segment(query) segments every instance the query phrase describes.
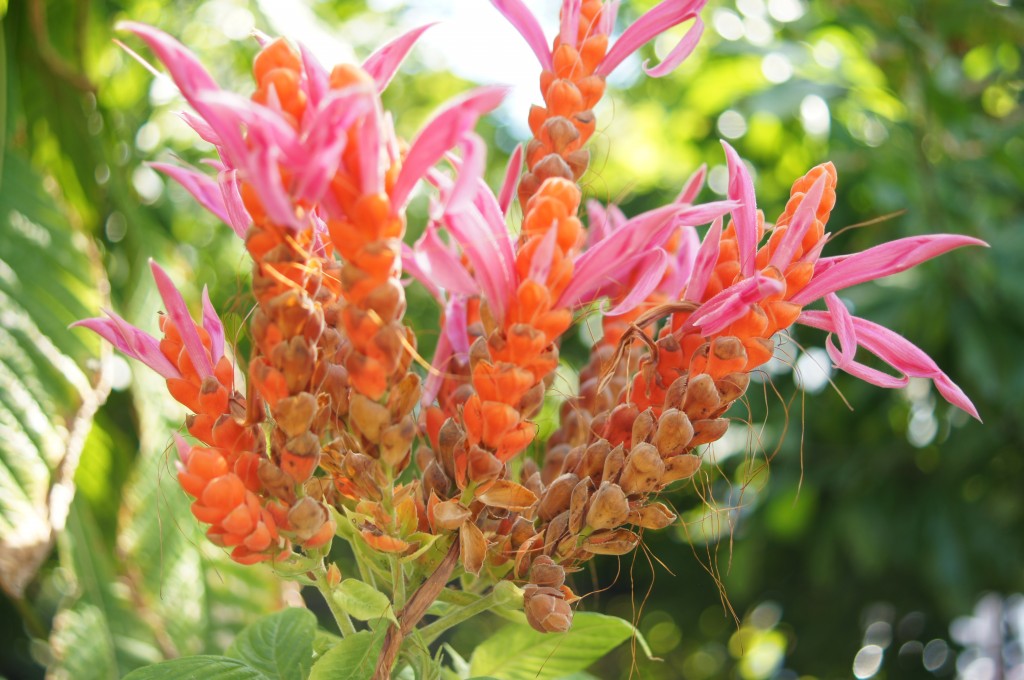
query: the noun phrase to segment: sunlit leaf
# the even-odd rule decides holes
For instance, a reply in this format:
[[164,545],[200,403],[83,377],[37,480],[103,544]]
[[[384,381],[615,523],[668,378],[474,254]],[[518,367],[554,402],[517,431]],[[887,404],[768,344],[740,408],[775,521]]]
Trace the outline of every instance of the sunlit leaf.
[[312,662],[314,636],[317,628],[316,616],[307,609],[289,608],[258,621],[245,628],[227,651],[228,656],[242,660],[268,677],[277,680],[302,680],[308,675]]

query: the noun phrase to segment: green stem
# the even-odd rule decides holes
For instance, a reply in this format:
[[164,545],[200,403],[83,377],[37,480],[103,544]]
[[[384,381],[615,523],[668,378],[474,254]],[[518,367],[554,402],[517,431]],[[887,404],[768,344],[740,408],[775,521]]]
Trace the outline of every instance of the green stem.
[[505,596],[498,595],[493,590],[485,596],[479,597],[473,602],[460,607],[420,629],[420,634],[425,644],[430,645],[445,631],[452,627],[461,623],[476,615],[489,610],[494,606],[506,602]]
[[403,566],[396,555],[390,554],[389,558],[392,580],[394,607],[396,611],[402,608],[405,604],[406,597],[405,576]]
[[26,628],[32,637],[42,640],[45,640],[50,636],[45,626],[42,622],[35,611],[31,607],[25,599],[14,597],[9,599],[18,611]]
[[439,593],[437,600],[441,602],[462,606],[470,605],[478,601],[482,596],[460,590],[454,590],[447,587]]
[[333,590],[327,580],[325,570],[321,569],[316,572],[316,585],[326,601],[329,608],[337,624],[342,637],[345,637],[356,632],[352,621],[347,613],[336,601],[333,595]]

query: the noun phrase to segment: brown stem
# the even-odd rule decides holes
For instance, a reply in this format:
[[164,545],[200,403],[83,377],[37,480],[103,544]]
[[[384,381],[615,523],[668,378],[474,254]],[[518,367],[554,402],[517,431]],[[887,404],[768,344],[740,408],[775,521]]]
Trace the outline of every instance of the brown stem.
[[456,536],[448,552],[432,575],[418,588],[398,615],[400,627],[392,626],[388,629],[373,678],[375,680],[389,680],[390,672],[396,660],[405,636],[411,632],[446,585],[458,561],[460,553],[460,538]]

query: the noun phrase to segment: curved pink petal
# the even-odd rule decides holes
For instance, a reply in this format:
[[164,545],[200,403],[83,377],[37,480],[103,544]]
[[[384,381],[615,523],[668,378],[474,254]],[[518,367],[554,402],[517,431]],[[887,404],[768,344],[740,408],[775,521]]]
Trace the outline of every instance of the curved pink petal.
[[[862,318],[852,317],[858,345],[899,371],[904,377],[895,377],[876,370],[854,361],[839,367],[843,370],[872,384],[887,387],[897,387],[905,385],[908,377],[931,378],[939,392],[947,401],[980,421],[978,412],[968,397],[937,365],[926,353],[898,333]],[[830,312],[820,311],[804,311],[797,322],[832,333],[837,332],[836,321]],[[842,358],[833,346],[830,352],[834,360]]]
[[608,316],[617,316],[631,311],[641,304],[658,288],[670,259],[668,253],[661,248],[656,248],[651,251],[640,255],[633,260],[622,264],[622,270],[627,270],[639,274],[630,287],[627,295],[612,308],[604,313]]
[[839,340],[840,351],[837,358],[833,358],[839,368],[843,368],[854,360],[857,344],[857,338],[852,316],[846,306],[833,292],[825,296],[825,302],[828,310],[835,322],[836,334]]
[[224,355],[225,351],[225,334],[223,324],[214,307],[213,306],[209,296],[208,287],[204,285],[202,295],[203,312],[202,317],[202,324],[204,329],[210,337],[211,343],[211,356],[212,362],[215,366]]
[[376,82],[378,92],[383,92],[391,81],[403,61],[422,34],[437,22],[433,22],[413,29],[386,44],[374,52],[363,62],[362,67]]
[[964,246],[988,246],[985,242],[969,236],[948,234],[938,234],[905,238],[879,245],[864,251],[837,259],[820,261],[810,282],[790,300],[803,307],[828,293],[904,271],[927,260]]
[[717,262],[723,225],[721,218],[714,221],[704,238],[697,252],[689,282],[686,287],[685,300],[693,302],[701,302]]
[[703,304],[687,321],[682,330],[697,328],[706,336],[713,335],[722,331],[745,315],[753,304],[758,303],[768,297],[784,291],[785,283],[758,273],[752,277],[742,280],[724,289]]
[[546,283],[552,264],[558,232],[557,225],[553,224],[548,229],[534,253],[531,259],[530,266],[527,277],[542,284]]
[[414,186],[434,164],[442,158],[446,152],[459,143],[467,132],[474,127],[481,116],[497,107],[507,94],[508,87],[489,86],[475,89],[469,93],[450,102],[424,126],[413,141],[391,193],[392,202],[396,210],[404,207]]
[[299,48],[304,72],[306,77],[303,82],[304,90],[308,98],[308,104],[312,107],[317,107],[323,98],[330,91],[329,76],[326,70],[315,56],[305,45],[300,43]]
[[480,284],[480,288],[497,320],[503,320],[506,308],[518,283],[514,266],[504,261],[498,244],[492,236],[482,216],[475,210],[467,210],[463,212],[446,213],[444,217],[445,226],[461,247],[472,267],[474,276]]
[[117,349],[128,356],[140,361],[166,379],[181,377],[178,369],[160,350],[158,340],[134,326],[112,311],[103,310],[110,318],[90,318],[73,323],[68,328],[83,327],[96,333],[109,342]]
[[480,136],[469,131],[461,141],[463,155],[459,163],[457,176],[448,196],[448,209],[457,211],[473,205],[485,167],[486,157],[486,145]]
[[694,270],[697,254],[701,244],[695,228],[691,226],[682,226],[680,236],[680,244],[674,260],[670,265],[662,282],[656,289],[675,300],[691,277]]
[[672,72],[690,56],[701,38],[704,28],[704,24],[700,18],[696,17],[694,24],[660,64],[654,67],[648,68],[648,60],[643,61],[642,68],[647,75],[654,78],[664,77]]
[[521,0],[490,0],[492,5],[507,19],[526,41],[537,57],[541,65],[547,70],[553,70],[553,65],[550,47],[536,18]]
[[414,248],[414,259],[420,272],[430,279],[430,283],[449,292],[471,296],[479,294],[479,288],[460,260],[440,238],[435,225],[430,224],[426,229]]
[[664,0],[640,17],[624,31],[608,52],[596,70],[596,75],[609,76],[619,64],[645,44],[667,30],[695,16],[706,5],[706,0]]
[[241,186],[235,170],[222,171],[218,179],[218,183],[228,217],[228,223],[239,237],[244,239],[252,224],[252,220],[245,206],[241,196]]
[[828,179],[828,174],[822,173],[804,196],[770,261],[770,265],[775,267],[780,271],[785,271],[792,261],[797,249],[802,243],[807,231],[816,222],[816,213]]
[[202,342],[182,297],[167,274],[155,261],[150,259],[150,267],[159,292],[167,311],[169,318],[175,325],[182,340],[184,347],[200,378],[204,378],[213,375],[213,366],[210,360],[210,356]]
[[757,242],[757,223],[756,200],[753,183],[745,164],[733,148],[724,139],[721,143],[726,153],[729,176],[728,197],[738,202],[738,206],[732,213],[741,268],[741,276],[748,277],[752,275],[755,267]]
[[507,215],[510,206],[515,196],[516,190],[521,177],[522,161],[524,151],[522,145],[517,145],[508,162],[503,182],[498,195],[498,203],[503,215]]
[[226,224],[231,224],[231,219],[226,206],[220,188],[215,180],[200,172],[193,169],[166,163],[153,162],[148,164],[154,169],[167,175],[176,181],[192,195],[200,205],[204,207]]
[[562,4],[560,20],[560,31],[559,35],[561,43],[576,47],[579,29],[580,17],[582,6],[582,0],[563,0]]
[[[444,300],[443,294],[440,288],[436,285],[428,272],[429,270],[422,267],[417,257],[417,252],[412,247],[405,243],[402,243],[402,269],[403,273],[408,274],[414,279],[420,282],[437,301],[443,304]],[[405,278],[403,285],[407,285],[411,282]]]
[[604,206],[600,202],[595,199],[588,199],[585,205],[587,216],[587,229],[588,243],[592,246],[597,243],[608,237],[611,231],[611,226],[609,222],[609,218]]
[[707,164],[701,164],[691,175],[686,181],[682,189],[674,202],[677,203],[692,204],[702,189],[706,178],[707,168]]

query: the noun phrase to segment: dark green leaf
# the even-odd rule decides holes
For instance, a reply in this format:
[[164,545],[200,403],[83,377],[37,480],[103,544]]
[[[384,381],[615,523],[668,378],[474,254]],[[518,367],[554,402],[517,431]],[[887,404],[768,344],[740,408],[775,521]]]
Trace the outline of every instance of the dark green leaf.
[[221,656],[204,655],[176,659],[139,669],[125,676],[124,680],[268,680],[268,676],[238,660]]
[[309,680],[336,680],[343,677],[349,680],[369,680],[373,675],[378,655],[383,644],[383,632],[361,631],[342,640],[313,665]]
[[227,651],[227,655],[242,660],[274,680],[303,680],[308,676],[312,661],[314,637],[317,631],[317,623],[315,615],[307,609],[290,608],[267,617],[245,628]]

